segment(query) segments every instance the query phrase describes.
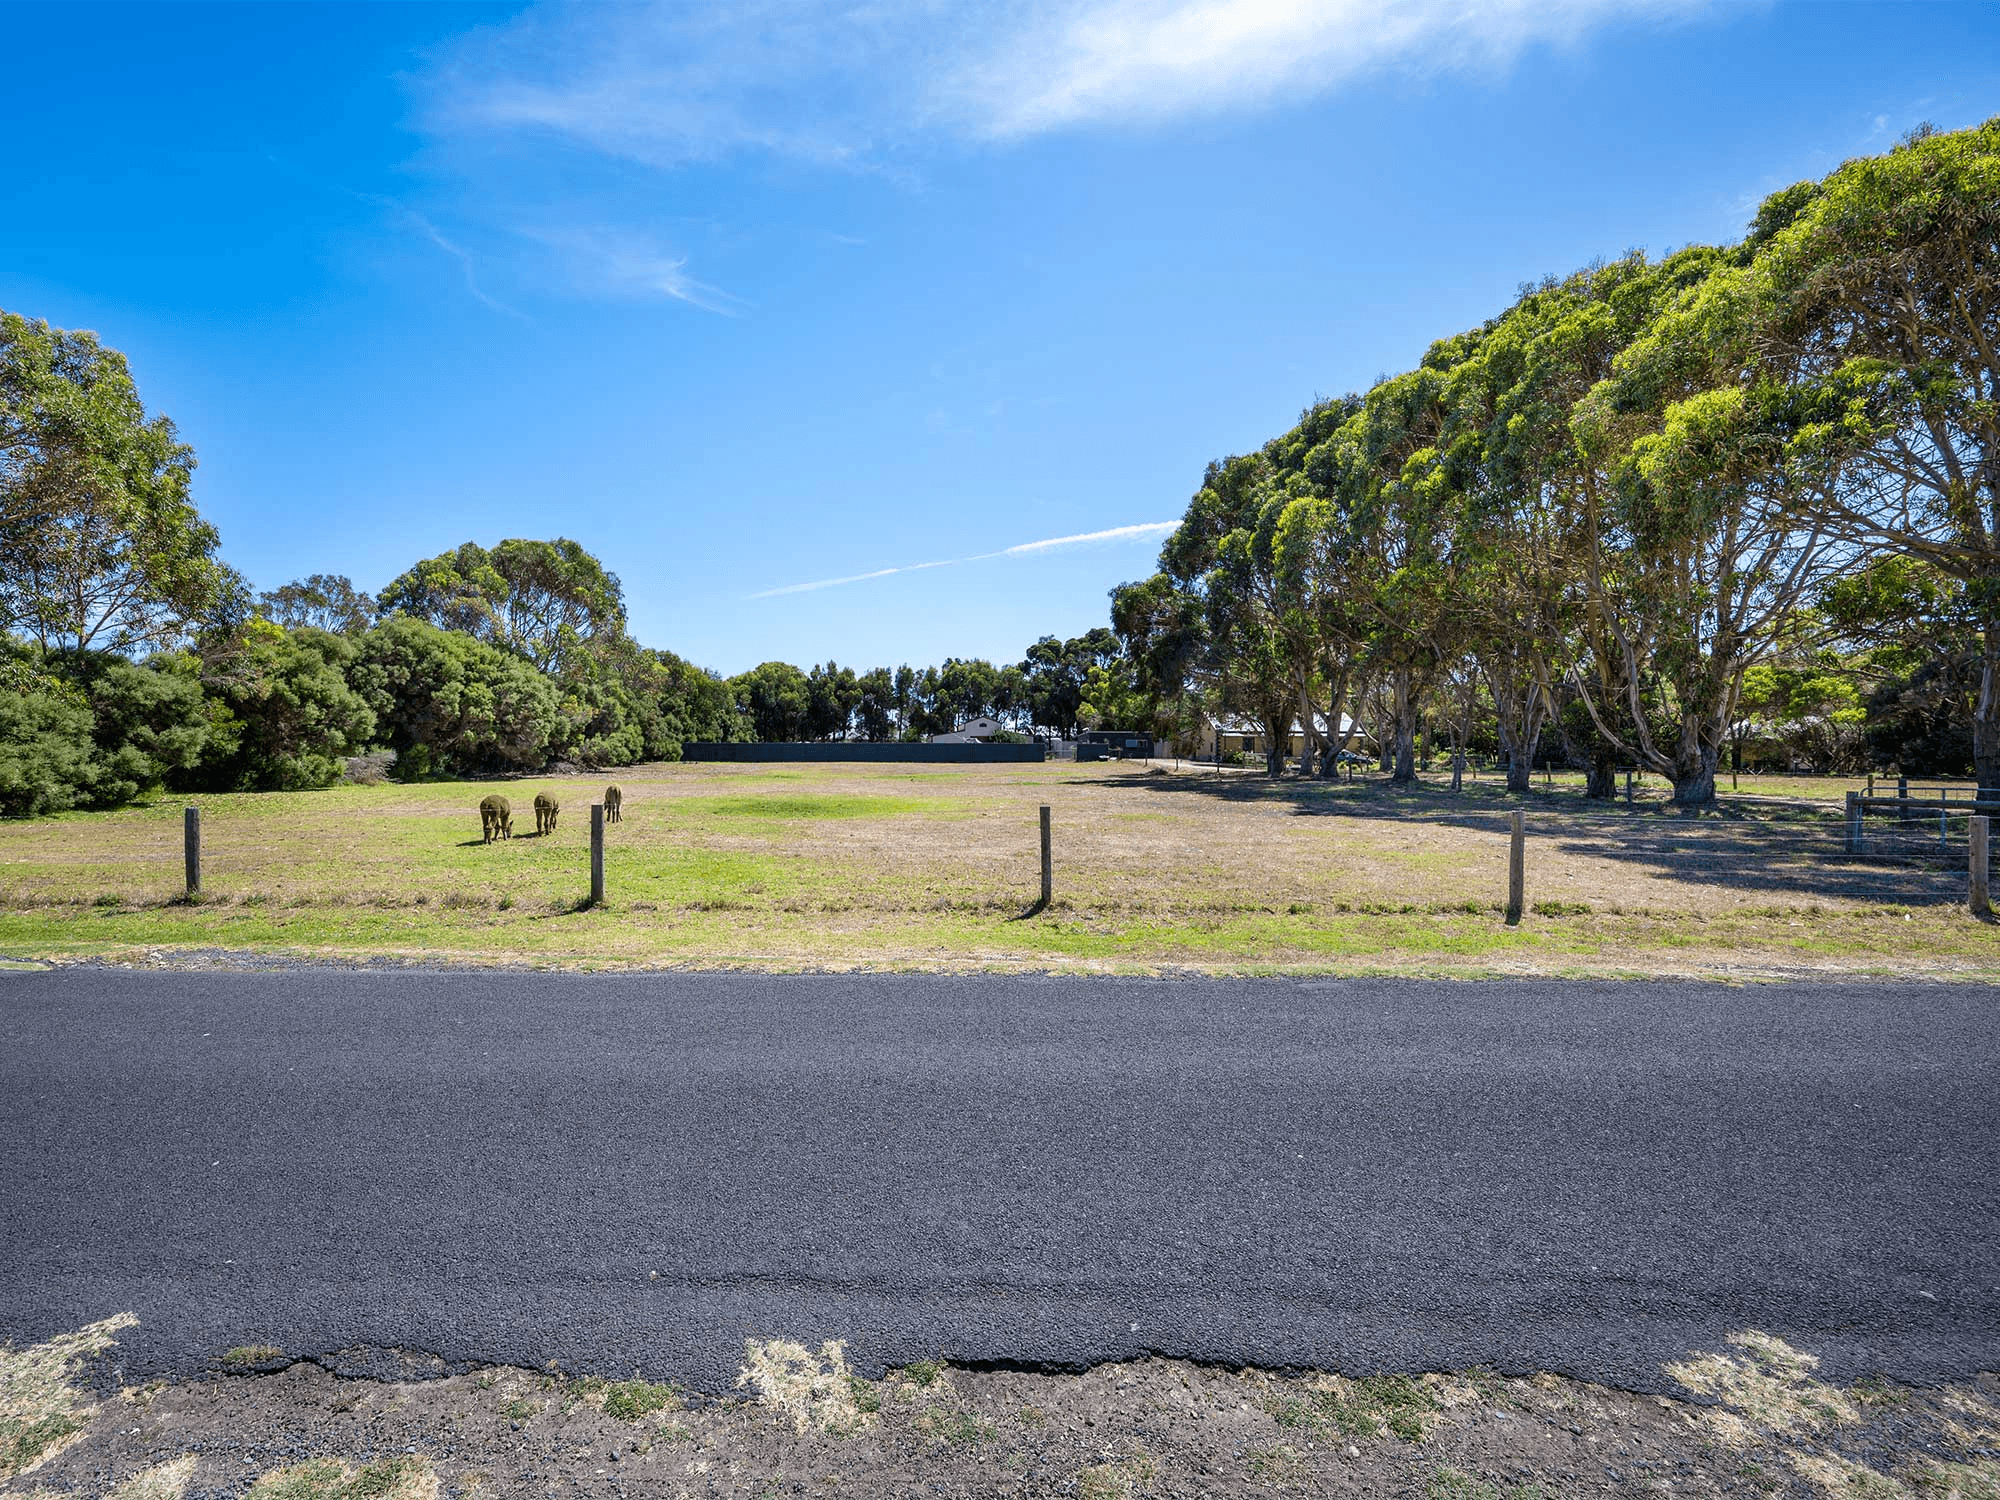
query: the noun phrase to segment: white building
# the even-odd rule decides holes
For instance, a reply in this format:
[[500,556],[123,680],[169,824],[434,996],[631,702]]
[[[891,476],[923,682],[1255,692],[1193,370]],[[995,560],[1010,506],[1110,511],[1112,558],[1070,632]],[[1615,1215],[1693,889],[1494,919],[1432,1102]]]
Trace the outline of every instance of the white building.
[[961,723],[950,733],[929,736],[926,742],[943,744],[958,743],[979,743],[990,742],[1004,727],[999,721],[990,716],[982,715]]

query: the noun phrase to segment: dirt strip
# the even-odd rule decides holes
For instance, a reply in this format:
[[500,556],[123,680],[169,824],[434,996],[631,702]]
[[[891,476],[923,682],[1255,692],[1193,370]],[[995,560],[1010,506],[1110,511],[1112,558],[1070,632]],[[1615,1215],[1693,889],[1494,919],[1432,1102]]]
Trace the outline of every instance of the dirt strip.
[[[916,1364],[874,1382],[853,1375],[838,1344],[749,1343],[737,1393],[719,1399],[644,1380],[612,1381],[498,1366],[420,1379],[436,1362],[353,1350],[396,1379],[341,1377],[354,1360],[292,1361],[275,1348],[242,1348],[212,1377],[89,1392],[92,1364],[102,1382],[114,1327],[107,1323],[56,1346],[0,1353],[0,1496],[115,1496],[119,1500],[438,1500],[442,1497],[1064,1496],[1100,1500],[1153,1496],[1410,1496],[1430,1500],[1552,1500],[1556,1496],[1786,1495],[1868,1500],[1991,1500],[2000,1494],[2000,1376],[1924,1391],[1876,1381],[1842,1389],[1817,1381],[1811,1356],[1753,1332],[1668,1369],[1690,1400],[1633,1395],[1547,1375],[1508,1379],[1492,1372],[1362,1377],[1224,1370],[1156,1359],[1065,1375]],[[49,1381],[67,1363],[69,1384]]]

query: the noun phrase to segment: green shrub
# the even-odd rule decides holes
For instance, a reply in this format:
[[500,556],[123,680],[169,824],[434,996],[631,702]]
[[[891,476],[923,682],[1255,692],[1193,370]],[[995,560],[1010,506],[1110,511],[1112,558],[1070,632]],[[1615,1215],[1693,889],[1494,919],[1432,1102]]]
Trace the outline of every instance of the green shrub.
[[354,671],[354,686],[377,717],[378,730],[399,753],[398,774],[404,778],[504,768],[536,769],[546,763],[548,747],[559,726],[560,702],[555,687],[526,661],[465,635],[450,633],[412,618],[394,617],[364,636]]
[[65,810],[90,801],[97,782],[96,747],[92,737],[92,714],[79,693],[54,683],[10,690],[0,682],[0,817],[32,817]]
[[373,741],[377,723],[374,708],[349,684],[360,650],[350,638],[309,627],[288,631],[268,620],[253,619],[224,643],[206,649],[198,668],[214,724],[211,746],[190,785],[229,790],[301,790],[329,786],[341,776],[347,756],[364,750]]

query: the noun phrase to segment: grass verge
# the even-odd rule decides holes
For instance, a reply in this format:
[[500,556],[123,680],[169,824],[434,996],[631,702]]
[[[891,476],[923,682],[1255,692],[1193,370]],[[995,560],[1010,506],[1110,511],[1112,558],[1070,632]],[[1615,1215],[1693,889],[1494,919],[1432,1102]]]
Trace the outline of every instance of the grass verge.
[[[608,906],[587,910],[588,817],[567,817],[556,834],[485,845],[477,838],[478,783],[370,787],[203,798],[206,863],[198,902],[181,892],[178,802],[0,826],[0,953],[15,958],[129,957],[203,947],[333,957],[379,954],[447,961],[622,966],[897,967],[1458,975],[1838,974],[2000,979],[2000,930],[1966,916],[1949,858],[1860,861],[1843,855],[1836,806],[1802,794],[1827,789],[1799,782],[1783,800],[1745,793],[1698,820],[1666,816],[1657,803],[1593,805],[1561,780],[1523,800],[1494,785],[1275,782],[1253,774],[1054,764],[913,771],[892,767],[659,766],[620,772],[627,815],[607,835]],[[1503,923],[1507,811],[1529,807],[1529,915],[1515,928]],[[1054,808],[1056,897],[1046,910],[1028,911],[1038,885],[1036,807]],[[507,785],[517,802],[550,789],[574,812],[598,791],[594,780],[546,778]]]

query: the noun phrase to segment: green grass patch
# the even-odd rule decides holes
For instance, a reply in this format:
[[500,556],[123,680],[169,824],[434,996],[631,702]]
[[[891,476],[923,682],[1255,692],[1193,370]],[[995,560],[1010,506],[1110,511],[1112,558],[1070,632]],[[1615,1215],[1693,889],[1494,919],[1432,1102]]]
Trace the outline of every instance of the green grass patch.
[[938,1441],[956,1445],[966,1444],[979,1445],[994,1441],[999,1433],[996,1424],[962,1408],[928,1407],[919,1415],[914,1425]]
[[245,1500],[406,1500],[413,1500],[427,1489],[430,1471],[424,1461],[412,1456],[402,1455],[372,1462],[355,1471],[335,1460],[314,1460],[266,1475],[249,1490]]
[[1279,1445],[1271,1448],[1249,1450],[1246,1455],[1248,1469],[1252,1478],[1271,1484],[1289,1485],[1302,1477],[1305,1465],[1303,1455],[1290,1445]]
[[241,1369],[252,1368],[281,1360],[284,1356],[282,1349],[275,1345],[259,1343],[233,1347],[222,1355],[219,1362],[225,1369]]
[[33,1421],[0,1417],[0,1478],[19,1472],[35,1462],[48,1449],[65,1438],[83,1429],[84,1423],[72,1414],[61,1413],[45,1416]]
[[1273,1412],[1280,1426],[1302,1426],[1323,1422],[1350,1436],[1379,1436],[1385,1431],[1407,1442],[1421,1441],[1427,1418],[1441,1409],[1435,1395],[1418,1381],[1406,1375],[1388,1375],[1338,1381],[1313,1391],[1303,1400],[1291,1397],[1282,1406],[1283,1415]]
[[713,817],[780,821],[797,821],[892,817],[940,811],[949,806],[930,799],[875,795],[789,795],[717,797],[689,801],[688,812]]
[[1426,1500],[1544,1500],[1544,1492],[1539,1484],[1525,1482],[1504,1488],[1449,1466],[1439,1466],[1427,1477],[1423,1493]]
[[603,1409],[607,1415],[623,1420],[636,1420],[656,1412],[680,1410],[683,1404],[678,1387],[671,1383],[657,1384],[635,1378],[627,1381],[610,1383],[605,1387]]

